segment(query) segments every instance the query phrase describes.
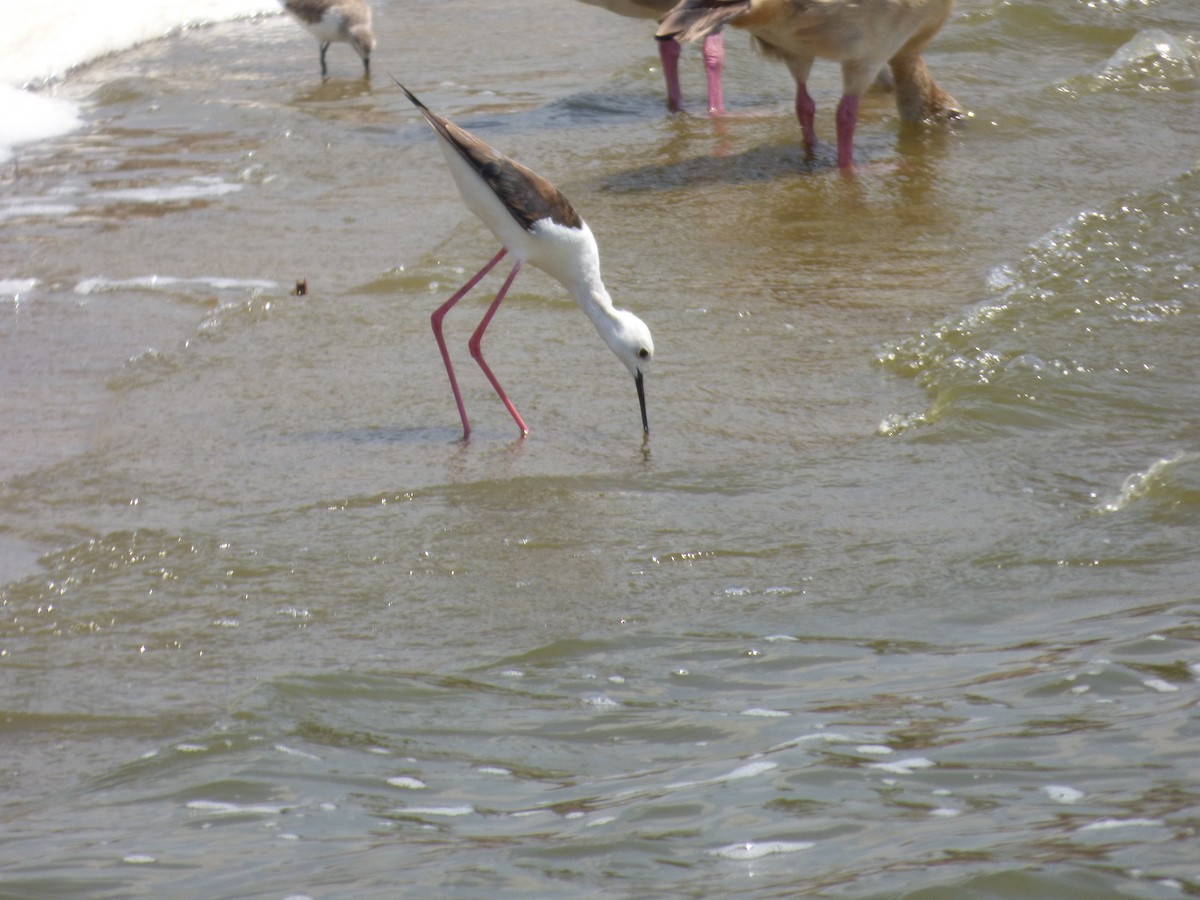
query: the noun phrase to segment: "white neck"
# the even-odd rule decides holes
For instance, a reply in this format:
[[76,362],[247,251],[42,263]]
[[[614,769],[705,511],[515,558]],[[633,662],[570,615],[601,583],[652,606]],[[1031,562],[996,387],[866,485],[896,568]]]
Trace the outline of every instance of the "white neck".
[[593,324],[607,344],[615,350],[615,343],[618,320],[612,300],[601,280],[598,271],[593,277],[574,287],[572,293],[580,308]]
[[528,260],[545,271],[561,283],[575,299],[580,308],[593,324],[609,348],[628,366],[632,365],[630,352],[628,330],[630,314],[616,309],[601,277],[599,255],[595,242],[586,223],[579,228],[569,228],[553,223],[539,223],[541,241],[528,242]]

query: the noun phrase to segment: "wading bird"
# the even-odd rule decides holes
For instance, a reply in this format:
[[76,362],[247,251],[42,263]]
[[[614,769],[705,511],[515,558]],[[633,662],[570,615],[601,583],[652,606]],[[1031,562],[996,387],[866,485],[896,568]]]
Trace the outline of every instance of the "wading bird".
[[376,42],[371,27],[371,11],[365,0],[281,0],[284,9],[311,33],[315,36],[319,44],[322,78],[327,77],[326,53],[332,42],[344,42],[350,44],[363,61],[364,76],[369,76],[369,59]]
[[482,336],[523,264],[527,262],[550,274],[569,291],[605,342],[634,376],[644,432],[648,432],[643,376],[655,350],[649,329],[635,314],[615,307],[601,280],[598,248],[590,229],[563,195],[549,181],[499,153],[462,128],[428,109],[415,95],[397,83],[433,129],[465,205],[480,218],[502,244],[502,249],[431,315],[431,321],[463,425],[464,440],[470,433],[470,425],[443,334],[442,322],[446,314],[508,253],[515,263],[467,344],[471,353],[524,436],[529,430],[482,356]]
[[[704,37],[703,56],[706,73],[709,111],[713,113],[724,113],[722,82],[724,53],[722,32],[718,28]],[[582,2],[601,7],[628,17],[658,20],[676,4],[677,0],[582,0]],[[682,95],[678,72],[678,62],[680,55],[680,43],[670,38],[659,38],[657,43],[667,89],[668,105],[673,112],[682,109]]]
[[682,0],[661,20],[657,35],[687,41],[709,35],[727,24],[748,30],[762,53],[785,62],[797,84],[795,107],[807,153],[811,156],[816,142],[814,126],[815,104],[805,85],[816,57],[840,62],[843,74],[843,94],[836,113],[838,165],[845,170],[853,166],[853,140],[860,98],[886,63],[891,66],[900,118],[910,122],[937,116],[952,118],[959,114],[954,100],[933,81],[920,54],[949,17],[953,0]]

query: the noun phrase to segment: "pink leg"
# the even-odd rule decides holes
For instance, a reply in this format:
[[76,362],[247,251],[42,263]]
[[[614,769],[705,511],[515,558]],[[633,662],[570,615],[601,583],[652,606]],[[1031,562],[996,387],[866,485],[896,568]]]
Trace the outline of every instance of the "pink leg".
[[837,109],[836,118],[838,145],[838,164],[840,169],[848,169],[853,167],[853,140],[859,104],[859,97],[855,95],[844,95],[841,100]]
[[706,37],[703,46],[703,56],[706,72],[708,91],[709,113],[724,113],[722,81],[723,60],[724,56],[723,43],[723,35],[720,31]]
[[492,371],[483,358],[481,345],[483,334],[521,268],[521,262],[516,262],[495,298],[492,302],[469,342],[470,352],[488,379],[520,429],[522,436],[528,434],[528,429]]
[[795,106],[797,115],[802,130],[803,142],[807,153],[810,157],[814,152],[816,141],[814,122],[816,107],[815,102],[807,90],[805,83],[798,81]]
[[679,111],[682,107],[682,99],[678,73],[678,62],[681,52],[681,45],[671,37],[666,39],[657,39],[659,52],[667,88],[668,106],[671,111]]
[[503,248],[452,296],[432,313],[431,321],[436,340],[438,344],[464,428],[464,439],[468,437],[470,432],[470,425],[443,334],[443,320],[448,311],[460,300],[504,257],[507,251]]

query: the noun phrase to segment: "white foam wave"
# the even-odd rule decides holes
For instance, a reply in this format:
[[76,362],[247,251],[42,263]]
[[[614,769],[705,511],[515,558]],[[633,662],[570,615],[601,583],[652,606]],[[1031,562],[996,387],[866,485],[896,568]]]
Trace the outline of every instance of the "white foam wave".
[[1084,797],[1084,793],[1077,789],[1069,786],[1061,785],[1046,785],[1043,789],[1050,799],[1058,803],[1069,804],[1075,803]]
[[1159,459],[1149,466],[1145,471],[1133,473],[1125,479],[1119,492],[1115,495],[1097,505],[1096,511],[1102,513],[1113,513],[1121,511],[1131,503],[1143,497],[1162,481],[1168,472],[1182,462],[1191,458],[1191,454],[1182,453],[1173,457]]
[[67,133],[79,127],[82,121],[77,106],[66,101],[0,84],[0,161],[8,159],[12,154],[15,147]]
[[[9,198],[0,209],[0,221],[29,217],[60,218],[76,212],[79,208],[73,204],[51,203],[23,198]],[[4,160],[6,151],[0,138],[0,161]],[[0,117],[5,113],[0,108]],[[0,94],[5,89],[0,88]]]
[[176,203],[221,196],[242,190],[243,185],[227,182],[211,177],[196,177],[189,183],[160,187],[131,188],[102,192],[97,195],[105,199],[150,204]]
[[406,807],[397,811],[401,814],[419,816],[431,816],[454,817],[470,815],[476,811],[472,805],[455,806],[439,807],[429,806],[425,807],[417,806]]
[[14,278],[6,279],[0,278],[0,297],[9,298],[13,300],[18,300],[22,295],[30,293],[38,284],[38,279],[22,279]]
[[181,27],[279,11],[277,0],[124,0],[120,3],[98,3],[93,0],[55,0],[51,3],[22,4],[19,15],[12,11],[5,18],[6,26],[0,39],[0,83],[15,86],[37,83],[61,76],[73,68],[100,57],[167,34]]
[[886,763],[869,763],[867,767],[891,774],[902,775],[910,775],[919,770],[933,767],[935,763],[927,758],[921,757],[915,757]]
[[1161,29],[1148,29],[1140,32],[1115,52],[1106,64],[1101,77],[1111,80],[1116,80],[1131,73],[1145,81],[1181,79],[1193,79],[1200,76],[1200,61],[1187,41]]
[[1181,690],[1180,686],[1159,678],[1151,678],[1143,681],[1143,684],[1150,689],[1162,693],[1172,693]]
[[596,709],[615,709],[621,706],[620,702],[604,694],[590,694],[581,699],[583,705]]
[[775,752],[792,748],[808,743],[831,744],[852,743],[858,739],[846,734],[837,732],[818,732],[800,735],[796,737],[769,747],[767,752]]
[[1078,830],[1082,832],[1093,831],[1103,831],[1129,827],[1156,827],[1164,825],[1163,821],[1158,819],[1144,818],[1119,819],[1111,818],[1104,818],[1083,826]]
[[266,805],[250,805],[227,802],[202,800],[197,800],[186,803],[187,809],[195,811],[223,815],[280,815],[283,811],[283,807]]
[[711,855],[734,860],[752,860],[775,854],[788,853],[810,849],[816,845],[812,842],[804,841],[765,841],[763,842],[745,842],[724,846],[710,851]]
[[752,762],[736,768],[724,776],[721,780],[736,780],[744,778],[754,777],[777,768],[778,763],[762,760],[758,761]]
[[315,761],[319,761],[322,759],[319,756],[281,744],[275,744],[274,749],[281,753]]
[[75,285],[74,292],[82,295],[135,290],[146,290],[150,291],[180,288],[200,288],[219,291],[270,290],[279,287],[274,281],[259,279],[243,279],[216,277],[185,278],[172,276],[149,275],[122,279],[113,279],[101,276],[84,279]]
[[894,749],[886,745],[878,744],[862,744],[855,748],[855,752],[865,755],[885,756],[893,753]]
[[777,763],[765,760],[757,760],[738,767],[725,774],[706,779],[669,783],[666,788],[673,790],[720,783],[754,777],[777,768]]
[[8,158],[17,146],[67,133],[81,125],[79,107],[46,93],[24,89],[65,75],[69,70],[100,57],[164,35],[183,26],[279,11],[277,0],[124,0],[120,3],[98,3],[93,0],[56,0],[50,3],[22,4],[20,9],[2,9],[5,26],[0,32],[0,162]]

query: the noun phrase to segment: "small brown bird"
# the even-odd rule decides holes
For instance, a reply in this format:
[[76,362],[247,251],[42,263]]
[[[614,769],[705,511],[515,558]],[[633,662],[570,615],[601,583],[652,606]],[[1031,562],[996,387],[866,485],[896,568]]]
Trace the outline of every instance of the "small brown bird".
[[315,36],[319,44],[322,77],[327,77],[326,53],[332,42],[344,42],[350,44],[362,59],[365,77],[369,77],[369,59],[375,45],[370,8],[365,0],[281,0],[284,9],[311,33]]
[[886,63],[890,65],[895,85],[897,105],[901,118],[912,122],[936,116],[957,117],[956,101],[933,81],[920,54],[949,18],[953,0],[683,0],[662,18],[657,36],[687,41],[706,36],[727,24],[748,30],[764,55],[784,61],[797,83],[796,109],[806,149],[811,156],[816,141],[814,126],[815,104],[805,85],[816,57],[840,62],[843,73],[843,95],[837,110],[838,166],[846,170],[853,165],[853,140],[860,98]]

